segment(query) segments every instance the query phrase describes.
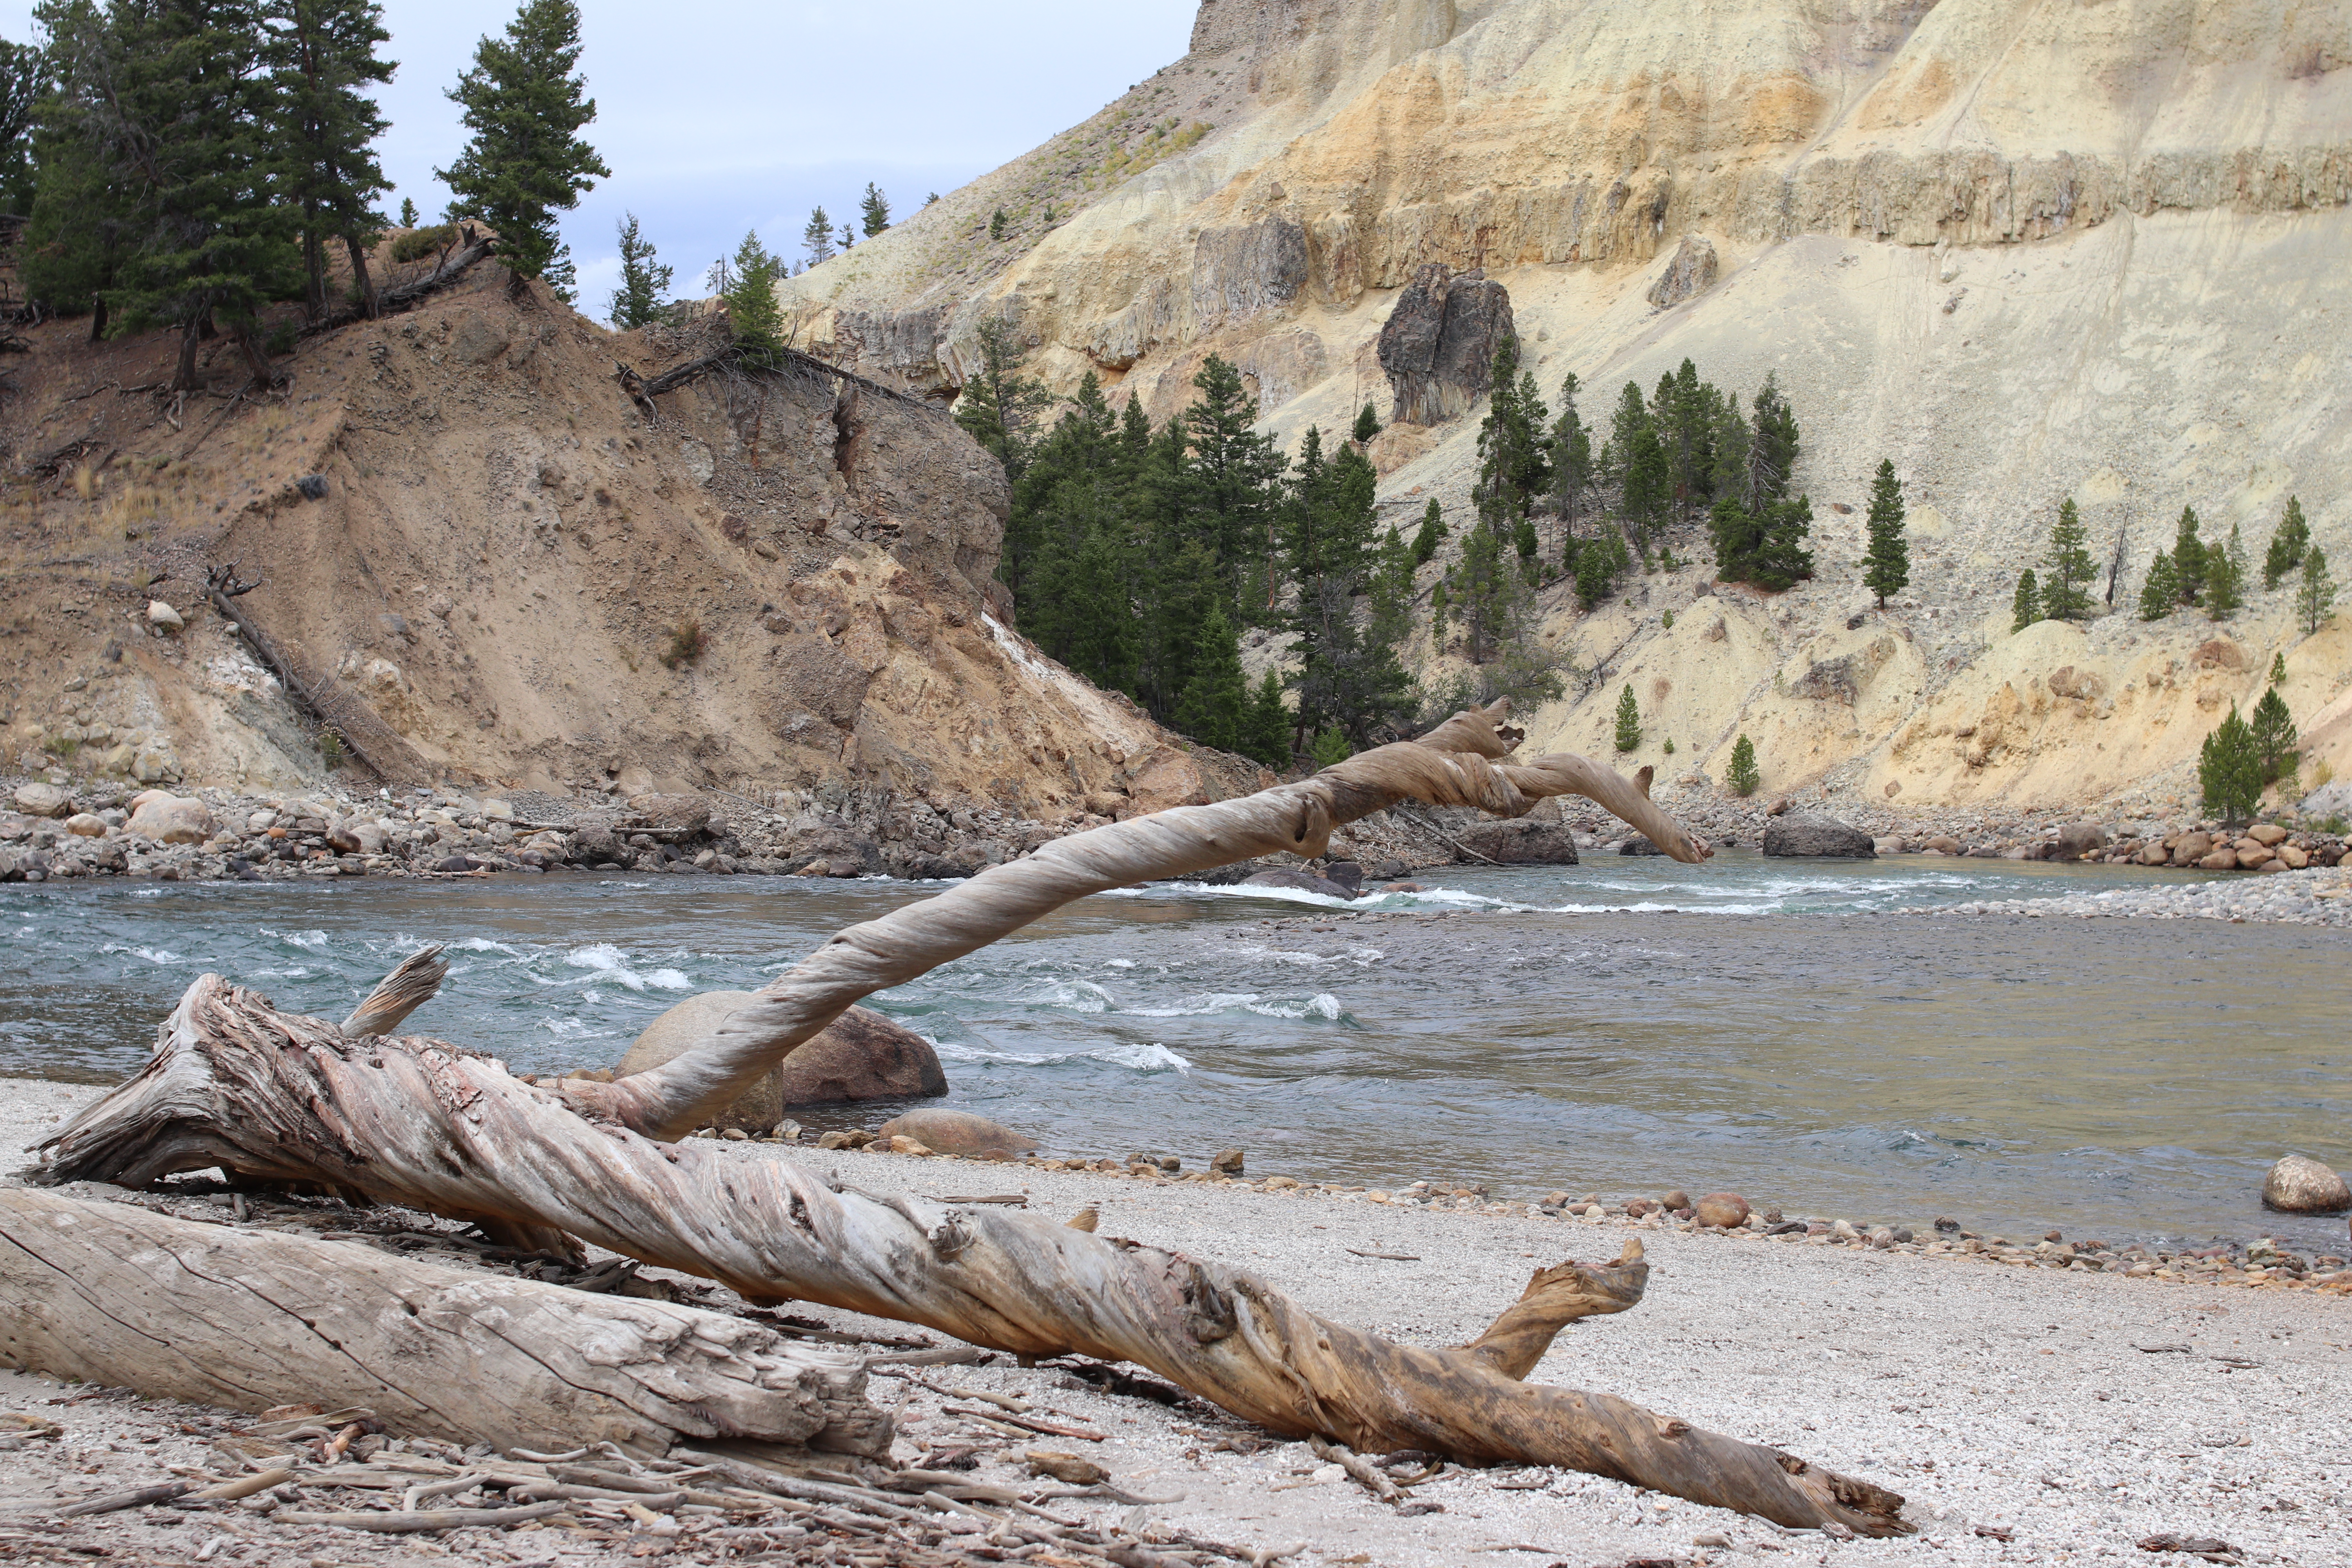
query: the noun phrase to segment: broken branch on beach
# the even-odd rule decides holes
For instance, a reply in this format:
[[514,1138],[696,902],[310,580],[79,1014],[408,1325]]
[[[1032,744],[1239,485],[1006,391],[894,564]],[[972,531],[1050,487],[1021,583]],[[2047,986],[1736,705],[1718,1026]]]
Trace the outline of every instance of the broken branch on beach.
[[1508,760],[1519,739],[1500,704],[1458,714],[1428,736],[1369,751],[1306,779],[1226,802],[1178,808],[1075,835],[837,935],[666,1065],[611,1084],[530,1085],[484,1055],[423,1037],[349,1038],[336,1024],[279,1013],[264,997],[207,974],[188,988],[144,1070],[45,1144],[42,1179],[142,1183],[216,1164],[246,1179],[321,1182],[440,1215],[532,1232],[559,1232],[651,1264],[716,1279],[758,1305],[805,1300],[926,1326],[1013,1354],[1132,1362],[1267,1430],[1375,1453],[1416,1447],[1471,1461],[1562,1466],[1797,1526],[1906,1534],[1899,1496],[1777,1450],[1696,1428],[1609,1395],[1528,1384],[1525,1378],[1568,1322],[1636,1306],[1648,1277],[1638,1243],[1613,1265],[1542,1268],[1484,1335],[1455,1350],[1403,1345],[1317,1316],[1254,1274],[993,1206],[861,1194],[787,1161],[749,1162],[674,1142],[860,999],[992,942],[1078,897],[1278,852],[1319,856],[1335,828],[1406,799],[1519,816],[1545,797],[1574,794],[1598,801],[1678,860],[1699,861],[1709,852],[1648,799],[1648,769],[1631,780],[1579,755]]

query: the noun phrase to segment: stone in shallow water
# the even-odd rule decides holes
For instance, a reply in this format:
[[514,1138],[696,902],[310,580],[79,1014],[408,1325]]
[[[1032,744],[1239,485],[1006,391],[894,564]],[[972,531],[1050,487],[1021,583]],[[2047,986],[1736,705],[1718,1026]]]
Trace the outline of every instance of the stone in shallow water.
[[2352,1190],[2342,1176],[2322,1163],[2298,1154],[2287,1154],[2275,1163],[2265,1181],[2262,1196],[2265,1206],[2284,1213],[2329,1214],[2352,1209]]
[[[938,1096],[946,1093],[946,1079],[934,1050],[920,1036],[868,1009],[853,1006],[812,1039],[804,1042],[713,1120],[720,1126],[763,1133],[779,1122],[787,1106]],[[688,999],[662,1015],[635,1041],[615,1071],[623,1078],[664,1064],[753,998],[751,993],[719,990]]]

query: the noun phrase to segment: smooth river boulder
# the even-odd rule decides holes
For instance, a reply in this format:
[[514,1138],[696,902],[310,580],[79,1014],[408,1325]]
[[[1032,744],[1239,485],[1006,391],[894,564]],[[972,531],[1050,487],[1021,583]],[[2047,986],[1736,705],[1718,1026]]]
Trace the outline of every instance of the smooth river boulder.
[[937,1153],[984,1158],[1013,1158],[1039,1148],[1037,1141],[984,1117],[965,1111],[927,1108],[908,1111],[882,1124],[876,1131],[877,1142],[907,1137]]
[[163,791],[147,791],[133,799],[131,815],[124,826],[126,834],[159,843],[189,844],[201,843],[212,837],[216,827],[208,807],[198,798],[175,796]]
[[[934,1049],[919,1036],[869,1008],[852,1007],[816,1037],[805,1042],[707,1124],[763,1134],[781,1121],[786,1110],[796,1106],[884,1100],[940,1097],[948,1091],[946,1079]],[[693,996],[666,1012],[636,1037],[614,1074],[620,1079],[664,1064],[753,998],[751,992],[719,991]]]
[[1360,897],[1360,889],[1308,872],[1284,868],[1275,868],[1256,872],[1244,879],[1240,885],[1245,887],[1296,889],[1345,900]]
[[2267,1176],[2262,1194],[2265,1206],[2282,1212],[2302,1214],[2332,1214],[2352,1209],[2352,1186],[2330,1166],[2303,1155],[2288,1154],[2276,1163]]
[[1768,857],[1874,858],[1876,854],[1873,837],[1860,829],[1827,816],[1790,814],[1767,821],[1761,852]]
[[1460,844],[1483,858],[1507,865],[1576,865],[1580,861],[1573,831],[1567,824],[1525,819],[1472,823],[1457,835]]
[[29,816],[46,818],[63,817],[72,814],[73,801],[66,790],[44,782],[29,782],[17,786],[13,795],[16,809]]

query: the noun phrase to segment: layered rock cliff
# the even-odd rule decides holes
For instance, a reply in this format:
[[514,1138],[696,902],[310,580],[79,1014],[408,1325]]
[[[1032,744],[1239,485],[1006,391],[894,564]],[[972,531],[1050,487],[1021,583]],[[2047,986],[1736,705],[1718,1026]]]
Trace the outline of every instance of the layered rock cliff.
[[[1066,390],[1088,370],[1160,419],[1180,409],[1207,353],[1234,361],[1284,437],[1344,427],[1367,400],[1414,420],[1376,444],[1385,505],[1465,510],[1478,407],[1394,381],[1381,335],[1432,265],[1506,289],[1527,362],[1548,395],[1572,371],[1594,418],[1627,380],[1646,388],[1688,355],[1710,381],[1745,395],[1775,374],[1804,427],[1798,484],[1814,498],[1817,581],[1777,598],[1711,591],[1699,572],[1654,575],[1589,617],[1555,595],[1545,634],[1573,672],[1570,698],[1533,717],[1534,742],[1598,746],[1620,687],[1636,684],[1652,744],[1717,777],[1738,732],[1753,735],[1770,786],[1830,784],[1907,799],[2096,799],[2134,788],[2177,795],[2198,742],[2229,701],[2251,702],[2283,650],[2291,703],[2335,768],[2352,769],[2352,742],[2330,715],[2352,672],[2344,623],[2305,641],[2281,591],[2219,629],[2191,613],[2145,627],[2125,615],[2009,637],[2007,593],[2072,495],[2103,564],[2122,546],[2115,603],[2127,611],[2148,558],[2192,503],[2210,539],[2241,526],[2256,558],[2290,492],[2334,561],[2352,563],[2352,5],[2240,0],[2213,5],[1649,0],[1206,0],[1188,54],[1088,121],[786,288],[808,342],[895,384],[951,395],[980,320],[1013,321],[1040,374]],[[1883,616],[1856,585],[1868,474],[1892,458],[1913,505],[1914,584]],[[1414,657],[1432,681],[1458,666],[1424,642]]]

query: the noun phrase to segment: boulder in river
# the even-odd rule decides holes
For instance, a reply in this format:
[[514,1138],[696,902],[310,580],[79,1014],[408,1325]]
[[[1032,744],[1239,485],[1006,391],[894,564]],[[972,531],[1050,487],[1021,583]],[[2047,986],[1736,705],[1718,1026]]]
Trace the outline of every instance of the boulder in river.
[[2104,829],[2097,824],[2080,822],[2062,826],[2057,832],[2055,859],[2078,860],[2084,856],[2105,847],[2107,840]]
[[1565,823],[1524,819],[1475,823],[1457,834],[1459,843],[1478,857],[1506,865],[1574,865],[1580,863],[1573,831]]
[[1243,879],[1241,886],[1302,890],[1344,900],[1360,897],[1360,889],[1309,872],[1284,868],[1276,868],[1255,872]]
[[2287,1154],[2273,1165],[2263,1184],[2263,1200],[2265,1206],[2281,1212],[2303,1214],[2332,1214],[2352,1209],[2352,1186],[2330,1166],[2301,1154]]
[[699,834],[709,826],[712,816],[709,803],[697,795],[649,794],[632,797],[628,804],[632,816],[644,825],[644,831]]
[[1767,821],[1762,849],[1767,857],[1875,858],[1875,848],[1871,835],[1834,818],[1819,815],[1790,814]]
[[975,1113],[944,1109],[918,1109],[904,1113],[882,1124],[877,1131],[877,1142],[903,1138],[913,1140],[934,1152],[969,1157],[1014,1157],[1039,1148],[1036,1140]]
[[[935,1051],[921,1037],[869,1008],[852,1007],[812,1039],[805,1042],[708,1123],[763,1134],[780,1121],[787,1106],[939,1096],[946,1094],[947,1082]],[[662,1065],[753,998],[751,993],[719,990],[689,998],[664,1013],[635,1039],[614,1072],[625,1077]]]

